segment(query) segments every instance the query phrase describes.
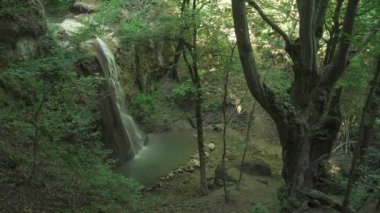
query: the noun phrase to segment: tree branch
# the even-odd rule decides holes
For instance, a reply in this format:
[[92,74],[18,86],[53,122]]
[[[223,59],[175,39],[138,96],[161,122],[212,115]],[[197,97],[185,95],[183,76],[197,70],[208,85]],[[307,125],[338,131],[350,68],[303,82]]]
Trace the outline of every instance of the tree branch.
[[297,4],[300,18],[300,22],[299,26],[300,26],[299,32],[300,46],[300,60],[303,70],[305,70],[309,73],[314,73],[317,71],[316,66],[317,68],[316,49],[315,22],[315,13],[316,15],[315,6],[315,0],[311,0],[307,1],[303,0],[297,0]]
[[292,42],[286,33],[276,24],[266,15],[257,3],[253,0],[247,0],[247,3],[255,9],[259,14],[262,19],[276,32],[283,38],[287,45],[290,45]]
[[339,18],[342,10],[343,2],[345,0],[338,0],[334,11],[332,21],[333,19],[333,25],[330,31],[329,30],[330,37],[327,43],[326,52],[323,65],[325,65],[325,66],[329,64],[333,61],[333,59],[335,52],[336,47],[338,42],[338,38],[340,30],[340,23]]
[[323,34],[323,26],[325,22],[326,13],[327,7],[328,9],[328,5],[330,1],[331,0],[320,0],[319,2],[317,14],[316,21],[316,28],[315,35],[317,39],[317,43],[322,38]]
[[343,27],[341,35],[340,47],[336,56],[333,63],[333,68],[332,70],[329,74],[327,79],[326,80],[326,86],[330,88],[336,83],[339,78],[346,68],[347,67],[348,55],[350,49],[351,43],[351,39],[353,32],[354,24],[359,0],[349,0],[348,3],[344,20]]
[[232,8],[234,23],[235,32],[237,40],[237,44],[239,52],[241,62],[246,81],[249,89],[251,93],[255,98],[263,107],[264,109],[269,110],[270,106],[268,99],[260,78],[256,64],[250,40],[250,35],[248,27],[248,23],[246,15],[245,0],[232,0]]

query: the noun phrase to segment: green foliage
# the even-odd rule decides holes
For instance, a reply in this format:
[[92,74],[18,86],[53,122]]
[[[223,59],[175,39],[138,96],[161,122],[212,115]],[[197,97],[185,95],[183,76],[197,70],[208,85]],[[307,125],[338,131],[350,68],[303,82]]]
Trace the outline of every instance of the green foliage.
[[159,103],[158,93],[154,92],[149,94],[141,93],[135,98],[131,104],[131,109],[132,109],[134,113],[133,114],[141,121],[146,124],[152,122],[153,117],[159,108],[157,104]]
[[172,89],[170,98],[174,104],[175,104],[184,109],[193,109],[194,107],[193,103],[195,102],[194,95],[196,90],[195,86],[191,80],[188,80],[184,82],[183,83],[174,85]]
[[100,5],[99,9],[100,8],[97,12],[94,17],[94,20],[100,24],[104,24],[113,23],[120,21],[121,21],[122,17],[123,17],[122,13],[122,9],[127,7],[130,3],[130,1],[128,0],[110,0],[108,1],[103,1]]
[[288,199],[288,188],[285,184],[284,186],[280,187],[277,193],[278,212],[289,210],[290,210],[290,201]]
[[289,95],[287,91],[291,86],[291,78],[286,70],[265,70],[263,74],[264,78],[268,84],[278,96],[284,100],[289,100]]
[[[343,87],[344,91],[343,99],[342,100],[345,104],[343,105],[345,113],[351,116],[357,116],[361,114],[361,110],[365,101],[367,91],[368,87],[368,83],[372,76],[372,72],[373,68],[372,66],[368,66],[364,60],[360,57],[355,57],[351,62],[349,70],[338,83],[338,87]],[[353,97],[352,94],[357,94]]]
[[[100,139],[99,116],[97,88],[102,79],[97,76],[83,76],[73,70],[73,64],[85,55],[76,52],[57,49],[44,58],[15,64],[5,71],[0,72],[0,121],[0,164],[17,166],[1,166],[0,170],[2,174],[0,192],[5,195],[10,189],[6,187],[5,182],[23,183],[24,187],[20,188],[21,193],[19,197],[26,202],[25,208],[52,211],[63,211],[72,209],[83,212],[119,212],[128,209],[135,212],[139,207],[139,195],[137,183],[113,173],[111,169],[114,163],[106,160],[110,152],[104,148]],[[9,200],[16,212],[20,200]]]
[[4,16],[8,16],[10,15],[12,16],[21,13],[23,13],[28,10],[28,5],[27,7],[28,2],[24,1],[5,0],[0,0],[0,17]]
[[155,35],[151,34],[156,32],[150,27],[149,21],[148,21],[139,15],[134,15],[134,16],[130,21],[123,25],[121,30],[120,33],[124,41],[134,42],[141,41],[145,41],[150,38],[154,38],[152,37]]
[[[380,192],[380,188],[378,183],[380,182],[380,171],[379,167],[380,163],[379,150],[372,148],[366,150],[363,162],[360,162],[355,176],[356,178],[350,196],[350,204],[353,208],[358,209],[362,207],[367,201],[378,198]],[[347,176],[349,172],[350,166],[347,162],[351,161],[352,156],[348,155],[343,155],[339,158],[335,157],[341,170],[339,174],[331,175],[328,181],[328,185],[334,186],[334,192],[343,194],[346,188],[347,184]]]
[[148,39],[158,40],[166,36],[167,32],[169,32],[174,28],[176,28],[176,23],[172,16],[166,14],[164,15],[160,13],[167,8],[168,2],[154,1],[147,3],[141,2],[141,5],[135,6],[136,2],[132,3],[131,1],[117,0],[103,1],[99,10],[95,15],[94,19],[98,24],[108,25],[114,23],[120,23],[120,29],[117,31],[123,42],[140,42],[145,43]]
[[265,205],[264,205],[260,203],[257,203],[253,205],[250,211],[250,213],[268,213],[270,212]]

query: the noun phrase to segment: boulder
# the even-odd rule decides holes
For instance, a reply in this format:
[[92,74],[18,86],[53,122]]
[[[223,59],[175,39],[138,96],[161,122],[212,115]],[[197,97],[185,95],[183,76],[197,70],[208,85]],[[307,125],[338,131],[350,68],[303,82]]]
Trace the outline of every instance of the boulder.
[[73,19],[66,19],[59,25],[59,29],[58,33],[60,34],[72,36],[72,35],[79,34],[80,32],[84,27],[84,25],[78,21]]
[[82,2],[75,2],[70,6],[70,10],[71,12],[76,14],[85,13],[93,13],[97,9],[96,6],[88,3]]
[[268,164],[261,160],[254,160],[256,161],[246,162],[243,164],[244,172],[250,175],[269,176],[273,175],[272,174],[271,168]]
[[214,151],[216,147],[214,143],[210,143],[209,142],[208,147],[210,151]]

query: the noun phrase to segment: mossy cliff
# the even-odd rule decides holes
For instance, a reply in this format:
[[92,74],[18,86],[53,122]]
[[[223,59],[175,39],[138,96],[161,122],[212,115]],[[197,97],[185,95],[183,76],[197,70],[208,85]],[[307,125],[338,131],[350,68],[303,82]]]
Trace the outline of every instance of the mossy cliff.
[[0,68],[5,66],[13,61],[33,58],[39,56],[43,52],[44,40],[47,30],[45,14],[43,6],[39,0],[18,0],[16,4],[14,0],[3,0],[0,6],[0,60]]

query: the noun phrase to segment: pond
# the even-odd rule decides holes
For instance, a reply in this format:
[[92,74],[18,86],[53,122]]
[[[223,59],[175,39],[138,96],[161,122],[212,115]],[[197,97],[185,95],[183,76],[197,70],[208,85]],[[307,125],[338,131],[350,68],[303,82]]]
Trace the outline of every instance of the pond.
[[126,176],[135,180],[145,186],[149,186],[153,184],[163,176],[180,166],[187,163],[191,156],[196,152],[197,146],[196,142],[188,134],[155,134],[149,136],[148,142],[136,155],[133,159],[125,163],[115,170]]

